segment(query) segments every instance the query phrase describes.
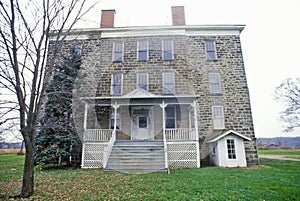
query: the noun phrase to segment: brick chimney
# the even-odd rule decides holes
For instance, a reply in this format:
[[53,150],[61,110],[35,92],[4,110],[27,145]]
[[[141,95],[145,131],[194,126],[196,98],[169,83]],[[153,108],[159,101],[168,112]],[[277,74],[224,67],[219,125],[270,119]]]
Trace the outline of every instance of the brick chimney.
[[101,13],[101,20],[100,27],[103,28],[113,28],[114,26],[114,18],[116,11],[113,9],[109,10],[102,10]]
[[171,7],[172,13],[172,21],[173,25],[177,26],[180,25],[185,25],[185,19],[184,6],[173,6]]

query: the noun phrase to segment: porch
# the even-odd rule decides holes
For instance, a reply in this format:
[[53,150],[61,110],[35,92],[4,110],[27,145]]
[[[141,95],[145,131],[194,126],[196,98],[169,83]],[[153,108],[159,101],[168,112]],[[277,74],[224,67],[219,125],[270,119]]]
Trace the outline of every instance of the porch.
[[134,96],[130,95],[130,99],[125,95],[122,97],[101,97],[90,99],[84,98],[85,105],[82,162],[82,168],[101,168],[108,169],[107,167],[113,150],[117,143],[126,141],[131,142],[135,142],[139,147],[146,146],[147,142],[162,142],[162,149],[164,160],[164,169],[169,169],[195,167],[200,167],[197,116],[197,103],[194,97],[165,97],[152,95],[147,92]]

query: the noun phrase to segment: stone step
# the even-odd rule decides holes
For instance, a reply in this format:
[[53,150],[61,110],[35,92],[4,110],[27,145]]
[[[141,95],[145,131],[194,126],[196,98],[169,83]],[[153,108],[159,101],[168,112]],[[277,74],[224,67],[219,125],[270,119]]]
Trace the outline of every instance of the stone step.
[[106,166],[105,171],[114,171],[135,173],[158,172],[167,172],[165,168],[165,164],[164,147],[162,141],[116,141],[113,147],[110,157]]

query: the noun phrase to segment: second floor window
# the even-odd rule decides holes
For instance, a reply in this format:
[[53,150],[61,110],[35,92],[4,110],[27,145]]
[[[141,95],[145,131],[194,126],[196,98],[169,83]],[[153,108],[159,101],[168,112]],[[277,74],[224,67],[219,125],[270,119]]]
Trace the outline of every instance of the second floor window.
[[208,61],[215,61],[217,60],[217,56],[216,47],[215,41],[205,41],[206,56]]
[[175,82],[174,73],[170,72],[171,73],[163,73],[163,93],[166,94],[175,94]]
[[218,73],[209,73],[208,77],[209,83],[210,93],[213,94],[220,94],[221,92],[221,85],[220,74]]
[[123,61],[123,53],[124,47],[123,43],[114,43],[113,46],[113,61],[115,62],[119,62]]
[[148,91],[148,74],[146,73],[138,73],[137,76],[137,88],[141,88],[147,91]]
[[123,78],[123,74],[119,73],[120,74],[114,74],[112,75],[111,84],[111,95],[122,95],[122,90]]
[[162,44],[162,51],[163,49],[162,54],[163,60],[172,60],[174,59],[173,52],[173,41],[163,41]]
[[146,41],[139,41],[137,44],[137,50],[138,48],[137,55],[137,60],[140,61],[147,61],[148,59],[148,42]]
[[224,129],[225,127],[224,119],[224,115],[223,106],[213,106],[212,108],[213,124],[213,128],[216,129]]

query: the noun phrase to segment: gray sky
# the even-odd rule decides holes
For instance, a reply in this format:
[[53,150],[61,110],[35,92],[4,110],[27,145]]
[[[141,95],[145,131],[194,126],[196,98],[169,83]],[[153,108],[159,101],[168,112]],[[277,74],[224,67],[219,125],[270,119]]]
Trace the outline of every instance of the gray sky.
[[171,25],[171,5],[185,5],[186,25],[201,24],[247,24],[241,35],[241,39],[246,70],[251,99],[252,108],[256,137],[291,136],[300,136],[300,129],[290,133],[282,133],[282,124],[278,119],[283,106],[275,101],[273,97],[275,88],[286,78],[290,78],[300,77],[300,64],[298,47],[300,47],[300,31],[299,27],[300,11],[300,0],[288,0],[284,1],[278,0],[212,0],[208,1],[192,0],[187,1],[179,0],[153,0],[149,1],[139,0],[101,0],[87,17],[89,27],[99,27],[100,21],[100,13],[101,9],[116,9],[115,26]]

